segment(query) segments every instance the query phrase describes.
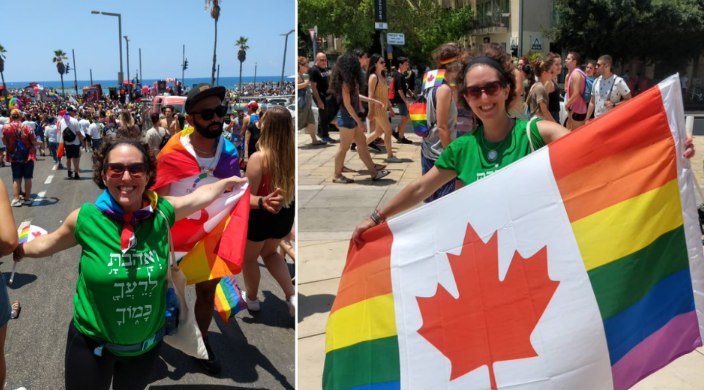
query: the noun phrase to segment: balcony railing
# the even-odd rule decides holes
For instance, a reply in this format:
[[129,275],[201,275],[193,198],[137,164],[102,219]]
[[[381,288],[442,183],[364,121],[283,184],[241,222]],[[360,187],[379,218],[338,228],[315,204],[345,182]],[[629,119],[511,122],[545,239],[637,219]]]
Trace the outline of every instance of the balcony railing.
[[476,17],[467,27],[467,32],[471,34],[479,34],[502,33],[508,32],[510,25],[510,13],[505,13],[494,16]]

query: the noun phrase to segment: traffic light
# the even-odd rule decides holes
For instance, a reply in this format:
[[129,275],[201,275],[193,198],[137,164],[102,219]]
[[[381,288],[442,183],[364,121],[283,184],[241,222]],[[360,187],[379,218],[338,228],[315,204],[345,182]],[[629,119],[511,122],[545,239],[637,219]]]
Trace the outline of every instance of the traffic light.
[[318,37],[316,41],[316,42],[318,46],[322,45],[322,37]]
[[183,64],[183,70],[189,69],[188,68],[188,60],[186,59]]
[[119,92],[120,97],[119,95],[120,102],[124,104],[126,99],[125,98],[125,91],[122,87]]

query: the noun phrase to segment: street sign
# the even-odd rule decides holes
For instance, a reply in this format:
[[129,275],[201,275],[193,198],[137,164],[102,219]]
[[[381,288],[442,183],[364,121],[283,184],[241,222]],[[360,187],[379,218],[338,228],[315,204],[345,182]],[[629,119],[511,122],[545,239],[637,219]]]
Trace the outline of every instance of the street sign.
[[375,29],[378,30],[387,30],[388,28],[388,23],[384,22],[375,22]]
[[393,33],[389,32],[388,34],[387,32],[387,43],[390,45],[405,45],[405,37],[404,33]]

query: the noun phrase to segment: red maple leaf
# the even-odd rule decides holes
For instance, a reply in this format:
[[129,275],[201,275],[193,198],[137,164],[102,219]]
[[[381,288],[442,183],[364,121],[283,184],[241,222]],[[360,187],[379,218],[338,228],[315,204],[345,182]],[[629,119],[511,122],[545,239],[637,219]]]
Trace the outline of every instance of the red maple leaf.
[[430,74],[429,76],[428,74],[427,81],[427,82],[431,82],[433,81],[435,77],[434,78],[434,74]]
[[552,297],[559,283],[549,279],[547,268],[547,251],[546,246],[526,260],[516,252],[513,257],[504,281],[499,280],[497,245],[497,234],[493,235],[487,244],[483,243],[470,224],[468,224],[461,253],[457,255],[447,254],[459,294],[456,300],[440,284],[435,295],[428,298],[416,297],[424,324],[417,332],[451,361],[451,381],[484,365],[488,365],[492,390],[497,388],[493,367],[494,362],[538,356],[530,343],[530,336]]

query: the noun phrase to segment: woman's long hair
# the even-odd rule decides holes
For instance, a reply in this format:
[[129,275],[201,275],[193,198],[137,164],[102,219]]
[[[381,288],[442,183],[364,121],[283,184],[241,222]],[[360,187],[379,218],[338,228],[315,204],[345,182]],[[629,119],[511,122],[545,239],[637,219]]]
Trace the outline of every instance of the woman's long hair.
[[268,109],[261,119],[262,127],[261,136],[257,143],[257,148],[262,154],[265,170],[271,174],[272,188],[279,188],[284,199],[284,204],[288,207],[295,196],[295,153],[293,120],[289,111],[282,106],[274,105]]
[[341,103],[342,99],[342,87],[343,83],[347,85],[350,90],[350,93],[354,93],[360,89],[364,82],[360,64],[358,58],[353,54],[347,53],[338,58],[338,59],[332,70],[330,78],[330,83],[328,92],[333,94]]

